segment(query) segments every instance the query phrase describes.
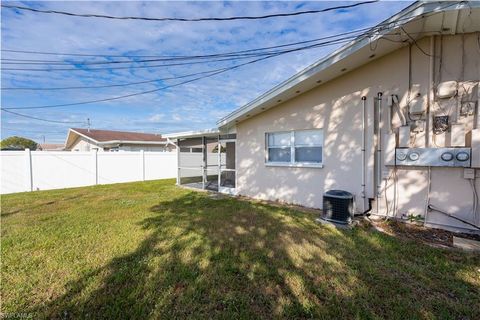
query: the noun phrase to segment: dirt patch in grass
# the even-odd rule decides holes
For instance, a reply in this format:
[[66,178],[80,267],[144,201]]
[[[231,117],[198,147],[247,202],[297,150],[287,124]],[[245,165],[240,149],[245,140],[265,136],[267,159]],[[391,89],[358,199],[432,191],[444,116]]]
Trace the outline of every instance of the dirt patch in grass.
[[445,230],[431,228],[427,228],[417,223],[410,223],[393,220],[372,220],[371,222],[375,229],[384,232],[389,235],[397,237],[397,238],[406,239],[417,241],[428,245],[438,247],[453,248],[453,236],[465,238],[480,241],[480,235],[473,234],[459,233],[452,232]]

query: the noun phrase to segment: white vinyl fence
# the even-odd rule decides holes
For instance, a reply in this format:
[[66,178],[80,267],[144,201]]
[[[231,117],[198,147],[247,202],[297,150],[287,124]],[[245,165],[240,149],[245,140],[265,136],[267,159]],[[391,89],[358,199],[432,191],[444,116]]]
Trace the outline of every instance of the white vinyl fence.
[[30,151],[0,151],[1,171],[1,182],[0,193],[3,194],[28,191],[43,190],[125,182],[173,178],[177,177],[177,156],[176,152],[76,152]]

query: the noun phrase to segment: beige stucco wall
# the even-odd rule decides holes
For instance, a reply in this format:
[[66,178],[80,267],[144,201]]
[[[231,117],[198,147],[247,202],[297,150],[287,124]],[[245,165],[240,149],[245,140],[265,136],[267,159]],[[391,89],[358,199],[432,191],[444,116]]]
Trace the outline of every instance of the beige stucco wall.
[[[348,73],[343,76],[317,87],[237,125],[237,190],[239,194],[261,199],[278,200],[318,208],[322,208],[322,194],[328,189],[343,189],[355,193],[358,211],[364,210],[364,203],[361,198],[361,134],[362,96],[366,96],[368,117],[367,132],[367,197],[374,197],[374,99],[379,91],[383,93],[382,102],[386,109],[388,95],[397,94],[401,99],[401,106],[405,105],[408,97],[409,77],[409,48],[405,47]],[[265,132],[319,128],[324,129],[324,168],[312,168],[269,167],[265,165]],[[480,68],[480,57],[477,41],[478,33],[461,36],[444,36],[442,48],[437,38],[436,55],[441,57],[442,70],[436,72],[437,81],[456,80],[479,80]],[[472,220],[472,191],[467,180],[463,179],[463,169],[433,168],[431,175],[431,203],[467,220]],[[403,169],[397,169],[397,216],[404,214],[424,214],[427,185],[427,168]],[[415,46],[411,46],[412,84],[419,86],[423,101],[427,105],[429,90],[429,58]],[[431,212],[428,220],[434,223],[456,226],[463,226],[450,218]],[[415,140],[415,146],[422,147],[429,143],[432,147],[431,134],[428,142],[424,134],[418,134]],[[387,181],[387,199],[391,208],[393,197],[393,178]],[[386,214],[385,189],[378,203],[378,213]],[[430,37],[417,42],[426,53],[430,48]],[[382,166],[382,176],[392,176],[393,167]],[[437,145],[444,146],[449,140],[437,136]],[[387,112],[383,112],[384,133],[387,129]],[[395,114],[392,121],[394,128],[400,124]],[[386,149],[384,136],[382,150]]]
[[99,151],[103,151],[103,148],[100,148],[96,145],[92,143],[88,140],[82,137],[78,137],[77,139],[72,145],[70,149],[72,151],[90,151],[94,149],[92,148],[98,148]]

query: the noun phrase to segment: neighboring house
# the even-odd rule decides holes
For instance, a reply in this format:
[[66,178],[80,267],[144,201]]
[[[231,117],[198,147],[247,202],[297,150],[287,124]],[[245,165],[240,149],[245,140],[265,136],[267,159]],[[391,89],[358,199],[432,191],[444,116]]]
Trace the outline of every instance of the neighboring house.
[[65,146],[62,144],[52,144],[44,143],[42,144],[38,144],[37,151],[64,151]]
[[94,150],[103,151],[163,151],[168,152],[175,149],[175,145],[160,135],[154,134],[131,132],[105,130],[89,129],[71,128],[69,130],[65,144],[65,150],[70,151],[90,151]]
[[183,153],[179,154],[178,185],[193,182],[194,168],[200,173],[201,187],[262,199],[275,200],[321,209],[323,195],[327,190],[338,189],[349,191],[355,196],[356,212],[361,213],[371,209],[371,213],[390,217],[424,219],[427,226],[463,231],[478,231],[480,220],[477,191],[480,185],[475,172],[480,166],[480,118],[478,112],[480,65],[480,2],[420,2],[413,4],[379,25],[219,121],[218,130],[165,135],[176,140],[180,148],[197,144],[200,148],[212,143],[221,144],[225,160],[208,159],[207,153],[196,167],[182,165]]

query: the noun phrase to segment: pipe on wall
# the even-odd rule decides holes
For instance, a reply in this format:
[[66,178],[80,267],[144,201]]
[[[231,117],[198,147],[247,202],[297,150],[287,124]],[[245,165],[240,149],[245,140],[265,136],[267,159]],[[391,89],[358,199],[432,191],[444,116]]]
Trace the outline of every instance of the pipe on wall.
[[362,99],[362,129],[361,154],[362,152],[361,161],[362,172],[361,181],[362,193],[363,209],[365,212],[367,206],[366,187],[366,96],[362,96],[361,101]]
[[427,98],[427,102],[425,128],[425,147],[430,147],[430,124],[433,123],[431,112],[435,97],[434,95],[435,85],[435,36],[431,36],[430,39],[429,74],[429,85]]
[[382,109],[382,97],[383,93],[378,91],[377,98],[378,118],[377,123],[378,121],[377,140],[377,147],[376,166],[377,164],[376,171],[377,176],[376,183],[376,196],[377,202],[376,200],[377,213],[379,213],[379,198],[381,197],[382,165],[381,167],[382,158],[381,160],[382,154],[382,131],[383,123],[382,114],[383,116]]

